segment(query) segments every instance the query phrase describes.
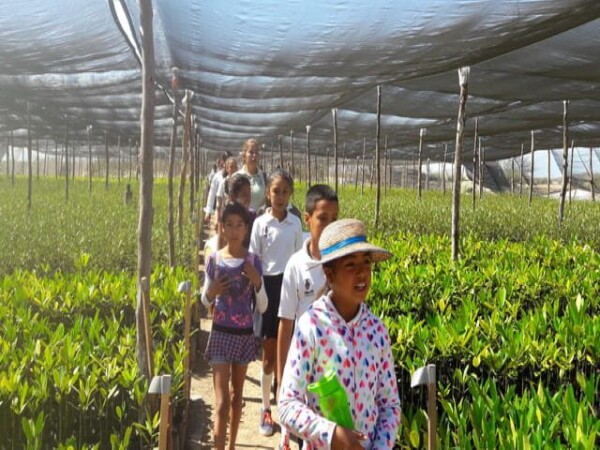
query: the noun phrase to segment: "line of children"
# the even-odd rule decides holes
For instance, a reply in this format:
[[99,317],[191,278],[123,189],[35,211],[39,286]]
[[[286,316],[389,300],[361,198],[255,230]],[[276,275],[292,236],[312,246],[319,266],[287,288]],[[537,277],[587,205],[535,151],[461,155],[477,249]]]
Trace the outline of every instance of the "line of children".
[[279,307],[283,274],[287,262],[290,258],[302,245],[302,226],[299,218],[293,214],[289,213],[287,207],[293,191],[293,180],[287,171],[279,169],[272,173],[268,179],[266,193],[270,205],[262,215],[257,217],[253,225],[250,241],[250,248],[253,253],[257,254],[262,262],[263,272],[263,278],[268,299],[268,307],[262,318],[263,356],[263,369],[261,379],[262,403],[259,432],[264,435],[269,436],[273,434],[274,430],[270,406],[270,395],[273,382],[273,374],[277,367],[277,335],[279,323],[277,314]]
[[[333,189],[326,185],[319,184],[311,187],[306,193],[304,218],[310,233],[310,238],[303,243],[302,248],[291,257],[287,264],[284,272],[278,316],[280,320],[277,341],[277,356],[278,368],[277,379],[281,381],[295,323],[298,319],[308,308],[324,288],[326,281],[324,273],[320,266],[311,269],[308,263],[321,259],[318,244],[323,229],[330,223],[337,220],[339,209],[338,197]],[[282,428],[279,449],[284,450],[290,450],[290,437],[287,429]]]
[[262,312],[266,311],[267,301],[262,275],[262,266],[258,256],[247,250],[243,243],[247,236],[250,217],[245,207],[237,203],[230,203],[225,206],[222,213],[223,233],[227,243],[224,247],[210,255],[206,268],[206,276],[202,294],[202,301],[207,306],[214,305],[213,320],[205,354],[213,369],[213,380],[216,401],[214,427],[214,446],[218,449],[225,449],[227,424],[230,420],[229,450],[234,449],[242,411],[243,389],[248,364],[257,358],[259,350],[253,332],[253,304]]
[[[374,315],[364,303],[370,287],[372,263],[388,259],[391,255],[388,251],[368,243],[362,222],[355,219],[344,219],[333,222],[324,229],[319,241],[320,259],[309,264],[316,267],[322,265],[330,291],[314,302],[298,321],[284,370],[278,406],[280,423],[304,440],[304,449],[393,449],[400,420],[400,405],[389,336],[381,320]],[[355,429],[346,428],[331,421],[322,416],[317,396],[308,391],[308,385],[319,380],[328,369],[333,369],[346,392]]]

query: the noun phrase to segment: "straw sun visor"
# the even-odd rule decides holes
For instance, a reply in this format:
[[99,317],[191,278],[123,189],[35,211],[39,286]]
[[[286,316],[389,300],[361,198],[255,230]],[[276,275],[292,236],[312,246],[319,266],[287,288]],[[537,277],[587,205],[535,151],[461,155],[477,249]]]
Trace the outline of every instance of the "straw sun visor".
[[370,252],[373,262],[387,261],[392,255],[390,252],[380,247],[374,245],[367,242],[364,225],[362,222],[356,219],[341,219],[330,224],[324,229],[319,241],[319,248],[321,255],[321,260],[309,263],[310,268],[318,266],[339,258],[358,252]]

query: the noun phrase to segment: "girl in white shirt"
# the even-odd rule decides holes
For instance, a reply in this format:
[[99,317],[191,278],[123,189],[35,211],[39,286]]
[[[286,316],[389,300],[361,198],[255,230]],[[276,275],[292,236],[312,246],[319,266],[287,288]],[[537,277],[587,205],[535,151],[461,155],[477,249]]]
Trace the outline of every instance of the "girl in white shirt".
[[269,436],[273,434],[273,424],[270,408],[270,395],[273,378],[273,373],[277,365],[276,360],[277,333],[279,324],[278,313],[283,275],[286,264],[290,257],[302,246],[302,226],[299,218],[289,212],[287,208],[290,197],[293,191],[293,179],[287,171],[278,168],[269,178],[267,185],[267,199],[270,204],[265,213],[256,219],[252,228],[250,243],[250,250],[259,256],[262,262],[264,283],[268,299],[267,311],[263,315],[262,334],[263,342],[263,371],[261,379],[262,399],[262,406],[259,430],[261,434]]

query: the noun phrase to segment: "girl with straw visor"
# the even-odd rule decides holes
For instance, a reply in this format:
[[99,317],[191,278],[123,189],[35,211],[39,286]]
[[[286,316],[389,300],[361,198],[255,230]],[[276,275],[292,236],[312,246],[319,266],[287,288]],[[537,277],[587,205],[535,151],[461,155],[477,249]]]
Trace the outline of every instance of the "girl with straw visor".
[[[312,263],[314,267],[322,265],[327,281],[328,292],[315,301],[298,321],[284,371],[279,402],[279,416],[281,424],[304,440],[304,449],[393,449],[400,420],[400,404],[389,335],[381,320],[372,313],[364,302],[371,284],[371,267],[373,263],[389,259],[391,255],[388,251],[367,242],[363,223],[355,219],[344,219],[332,223],[325,228],[319,241],[321,259]],[[333,369],[346,392],[354,429],[345,428],[323,417],[317,396],[309,392],[308,385],[319,381],[325,372]]]

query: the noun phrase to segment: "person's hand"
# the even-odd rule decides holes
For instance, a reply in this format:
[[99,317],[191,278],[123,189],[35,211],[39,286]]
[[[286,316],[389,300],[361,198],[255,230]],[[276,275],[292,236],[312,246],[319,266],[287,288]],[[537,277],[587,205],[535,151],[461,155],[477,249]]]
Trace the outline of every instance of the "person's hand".
[[211,219],[211,215],[210,213],[206,213],[204,217],[204,222],[206,225],[210,224]]
[[249,261],[245,259],[242,274],[242,275],[246,277],[253,285],[256,290],[260,289],[261,283],[262,281],[261,276],[255,266]]
[[332,450],[363,450],[364,447],[361,445],[361,441],[368,439],[363,433],[345,428],[339,425],[337,425],[334,431],[331,447]]
[[207,291],[207,295],[210,299],[214,299],[218,296],[228,292],[229,288],[231,284],[231,279],[225,274],[220,277],[216,279],[211,281]]

